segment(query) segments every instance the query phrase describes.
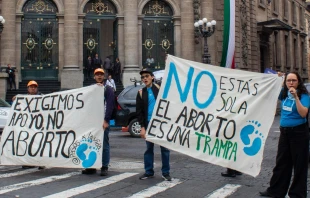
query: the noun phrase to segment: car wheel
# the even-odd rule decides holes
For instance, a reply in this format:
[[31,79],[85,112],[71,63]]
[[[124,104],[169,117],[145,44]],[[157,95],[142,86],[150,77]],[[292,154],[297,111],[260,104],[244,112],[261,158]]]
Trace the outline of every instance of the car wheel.
[[130,134],[132,135],[130,136],[136,137],[140,137],[140,133],[141,127],[137,119],[133,119],[129,124],[129,125],[128,129]]

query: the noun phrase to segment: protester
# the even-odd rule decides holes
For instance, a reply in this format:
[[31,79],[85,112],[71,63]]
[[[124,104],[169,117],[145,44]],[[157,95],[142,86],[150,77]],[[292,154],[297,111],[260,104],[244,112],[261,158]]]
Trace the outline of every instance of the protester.
[[93,71],[93,66],[94,68],[93,63],[93,61],[91,57],[92,56],[88,56],[88,57],[85,64],[86,74],[86,79],[90,78]]
[[[148,125],[152,115],[158,94],[159,90],[159,86],[154,84],[153,85],[154,78],[154,74],[149,69],[145,69],[140,72],[141,79],[145,85],[143,89],[138,92],[136,99],[136,112],[141,129],[140,133],[142,138],[146,139],[146,129]],[[138,177],[142,180],[153,177],[154,175],[154,143],[146,141],[147,148],[144,154],[144,164],[145,172],[142,176]],[[170,172],[170,166],[169,162],[170,152],[167,148],[160,146],[161,150],[162,162],[162,176],[166,181],[171,181]]]
[[[290,72],[284,79],[283,88],[279,96],[281,103],[280,134],[280,135],[276,160],[276,165],[273,170],[273,174],[270,181],[270,185],[265,192],[260,192],[260,196],[271,197],[284,197],[288,194],[290,198],[298,197],[303,198],[307,197],[308,156],[309,142],[309,131],[306,117],[308,113],[309,103],[309,98],[307,90],[305,87],[299,74],[295,72]],[[292,171],[294,171],[293,181],[291,183]],[[283,75],[280,72],[279,75]]]
[[[114,92],[112,88],[104,83],[104,75],[105,73],[103,69],[99,68],[97,68],[94,72],[94,78],[97,84],[98,85],[102,86],[105,88],[104,97],[104,101],[103,99],[105,110],[105,115],[103,123],[104,135],[103,143],[102,164],[100,176],[107,176],[108,174],[108,168],[110,160],[110,153],[109,136],[109,132],[110,128],[109,125],[111,118],[114,106]],[[96,173],[96,169],[91,168],[82,170],[82,174],[92,174]]]
[[108,78],[106,82],[106,84],[113,88],[114,92],[116,91],[116,87],[115,82],[112,78],[112,75],[110,74],[109,73]]
[[[28,95],[42,95],[38,90],[38,83],[35,81],[32,80],[28,82],[27,87]],[[34,168],[36,166],[22,166],[23,170],[24,169]],[[42,166],[39,166],[38,169],[43,169],[46,167]],[[13,102],[16,98],[16,96],[15,96],[12,98]]]
[[121,72],[121,64],[119,58],[116,58],[116,62],[114,68],[114,78],[117,83],[121,82],[120,78]]
[[13,86],[11,85],[14,85],[14,89],[16,90],[15,74],[15,69],[11,68],[11,64],[8,64],[6,70],[7,75],[8,73],[8,78],[7,80],[10,86],[10,89],[11,91]]

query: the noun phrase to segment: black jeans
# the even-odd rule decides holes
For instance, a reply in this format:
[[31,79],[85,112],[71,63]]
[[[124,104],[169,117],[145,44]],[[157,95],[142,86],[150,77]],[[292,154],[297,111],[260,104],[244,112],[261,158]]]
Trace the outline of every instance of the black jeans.
[[[278,144],[278,150],[276,160],[276,165],[273,170],[273,174],[270,183],[270,187],[266,190],[275,197],[284,198],[289,188],[288,194],[290,198],[306,198],[307,194],[307,182],[308,166],[309,132],[307,124],[303,124],[295,127],[280,127],[280,136]],[[289,187],[292,174],[292,171],[294,171],[294,175],[290,190]]]
[[14,89],[16,89],[15,77],[14,79],[14,77],[10,77],[7,79],[10,86],[10,88],[11,90],[13,86],[11,85],[14,85]]

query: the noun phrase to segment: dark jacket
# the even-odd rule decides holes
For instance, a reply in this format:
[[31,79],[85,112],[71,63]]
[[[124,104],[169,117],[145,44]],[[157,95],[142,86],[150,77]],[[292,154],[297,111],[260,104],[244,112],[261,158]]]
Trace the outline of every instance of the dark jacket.
[[111,69],[112,67],[111,61],[110,58],[106,58],[103,65],[104,69]]
[[121,63],[120,62],[116,62],[114,68],[114,74],[120,74],[121,72]]
[[105,105],[106,109],[105,116],[104,120],[107,122],[109,122],[111,119],[113,111],[115,104],[115,99],[114,90],[113,88],[109,86],[104,84],[105,89],[104,96]]
[[9,76],[9,78],[14,78],[15,76],[15,68],[14,70],[11,66],[11,68],[6,68],[6,72]]
[[[147,126],[148,110],[148,96],[147,87],[144,87],[142,90],[142,99],[139,92],[137,93],[136,102],[136,112],[138,120],[139,123],[141,127],[145,127]],[[158,94],[159,90],[155,85],[152,85],[152,89],[155,99],[157,99]]]
[[98,59],[94,58],[93,60],[93,64],[95,68],[101,68],[102,62],[102,61],[98,56]]
[[92,69],[94,67],[93,64],[93,60],[91,59],[89,63],[89,59],[86,59],[85,65],[86,67],[84,68],[88,69]]

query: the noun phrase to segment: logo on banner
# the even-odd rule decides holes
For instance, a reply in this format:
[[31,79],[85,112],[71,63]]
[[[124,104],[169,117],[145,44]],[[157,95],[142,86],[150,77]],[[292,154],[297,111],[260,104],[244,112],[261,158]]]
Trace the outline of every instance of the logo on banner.
[[[240,137],[244,145],[245,145],[243,149],[244,153],[249,156],[254,156],[259,152],[262,147],[262,141],[264,137],[258,128],[262,125],[256,121],[247,121],[251,124],[249,124],[242,128],[240,133]],[[252,137],[254,136],[253,140],[250,139],[251,135]]]
[[83,168],[88,168],[94,165],[97,159],[98,154],[102,146],[102,145],[99,139],[98,139],[90,133],[89,133],[88,137],[83,136],[81,140],[78,140],[74,142],[70,148],[70,156],[72,159],[73,157],[72,162],[77,165],[82,164]]

